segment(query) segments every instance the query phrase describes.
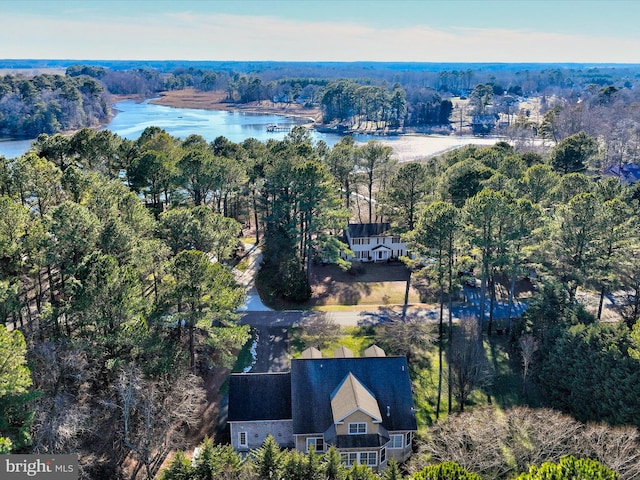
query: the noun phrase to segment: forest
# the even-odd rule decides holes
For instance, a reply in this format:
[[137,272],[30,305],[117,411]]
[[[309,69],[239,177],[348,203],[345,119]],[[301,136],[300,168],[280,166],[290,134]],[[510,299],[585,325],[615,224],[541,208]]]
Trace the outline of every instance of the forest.
[[[211,400],[211,377],[232,367],[251,333],[236,322],[243,295],[230,270],[240,262],[239,240],[260,243],[265,258],[257,279],[263,297],[274,304],[297,305],[311,296],[310,272],[318,262],[332,261],[349,270],[340,233],[350,218],[390,222],[417,255],[408,265],[427,285],[433,302],[445,306],[456,300],[470,273],[479,280],[480,319],[455,322],[441,314],[426,344],[406,333],[381,329],[388,352],[409,355],[413,381],[430,383],[429,398],[416,398],[423,424],[409,465],[388,467],[381,478],[567,478],[568,472],[588,472],[596,478],[636,479],[639,473],[640,343],[640,235],[637,228],[640,187],[604,174],[607,167],[636,160],[638,144],[636,90],[621,80],[606,84],[572,85],[564,97],[547,95],[542,119],[535,125],[524,115],[512,125],[512,139],[484,148],[470,146],[417,162],[397,164],[391,149],[374,140],[360,145],[347,135],[333,147],[311,140],[308,130],[297,126],[282,140],[231,142],[222,136],[209,143],[195,134],[181,140],[151,126],[136,140],[126,140],[108,131],[83,128],[70,135],[42,132],[25,155],[0,161],[0,359],[0,453],[79,453],[82,478],[352,478],[380,478],[365,467],[343,468],[330,450],[322,455],[281,452],[271,441],[247,460],[205,438],[198,461],[192,463],[183,453],[203,441],[204,419],[198,414]],[[94,78],[105,84],[148,89],[161,75],[87,67],[70,68],[65,77],[73,86]],[[500,294],[512,305],[517,280],[529,279],[536,287],[525,314],[505,326],[493,318],[493,306]],[[502,95],[484,80],[467,93],[482,109],[494,105]],[[507,356],[518,382],[505,388],[491,358]],[[343,87],[360,89],[353,80],[326,80],[324,93]],[[606,320],[606,309],[614,309],[621,321]],[[186,72],[202,86],[206,75]],[[223,74],[209,80],[219,89]],[[159,473],[168,454],[173,456],[166,469]],[[254,237],[243,238],[251,224]]]
[[42,133],[52,134],[62,131],[76,130],[88,126],[96,126],[107,120],[111,112],[104,85],[94,78],[85,75],[76,77],[68,75],[50,74],[41,74],[30,78],[20,75],[0,75],[0,135],[12,137],[32,138]]

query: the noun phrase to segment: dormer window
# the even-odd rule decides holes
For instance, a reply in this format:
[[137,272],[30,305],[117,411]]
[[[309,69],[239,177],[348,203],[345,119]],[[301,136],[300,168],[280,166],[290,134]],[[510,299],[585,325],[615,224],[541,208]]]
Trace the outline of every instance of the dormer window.
[[367,424],[363,422],[360,422],[356,423],[349,423],[348,426],[348,431],[350,435],[357,435],[366,434],[367,432]]

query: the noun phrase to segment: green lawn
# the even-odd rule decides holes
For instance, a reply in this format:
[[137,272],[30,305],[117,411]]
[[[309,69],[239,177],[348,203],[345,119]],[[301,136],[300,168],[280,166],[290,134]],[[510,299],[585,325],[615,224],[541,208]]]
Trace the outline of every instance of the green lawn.
[[[321,350],[324,357],[333,357],[336,349],[342,346],[346,347],[353,351],[355,357],[362,356],[365,349],[375,343],[374,334],[372,328],[354,327],[341,327],[339,337]],[[301,337],[301,327],[291,328],[290,334],[289,353],[294,358],[299,358],[301,354],[307,347]]]

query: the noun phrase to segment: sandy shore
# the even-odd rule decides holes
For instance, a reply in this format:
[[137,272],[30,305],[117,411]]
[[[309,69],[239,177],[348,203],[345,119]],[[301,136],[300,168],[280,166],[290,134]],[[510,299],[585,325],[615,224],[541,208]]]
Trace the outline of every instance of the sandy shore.
[[[263,113],[292,116],[308,119],[310,123],[319,123],[321,119],[321,110],[317,108],[305,108],[297,104],[277,103],[266,101],[254,102],[240,105],[224,102],[227,93],[221,91],[201,92],[192,89],[162,92],[158,98],[151,99],[149,103],[179,108],[189,108],[211,110],[238,111],[257,113]],[[395,136],[380,136],[375,138],[381,143],[392,147],[394,151],[394,156],[399,162],[403,162],[432,157],[465,145],[473,144],[483,146],[490,146],[501,140],[500,138],[475,137],[470,136],[411,134],[402,134]]]
[[467,145],[490,146],[503,139],[496,138],[465,136],[452,136],[413,134],[406,134],[395,137],[380,137],[379,142],[392,147],[394,151],[394,157],[400,162],[404,162],[436,156],[451,150]]

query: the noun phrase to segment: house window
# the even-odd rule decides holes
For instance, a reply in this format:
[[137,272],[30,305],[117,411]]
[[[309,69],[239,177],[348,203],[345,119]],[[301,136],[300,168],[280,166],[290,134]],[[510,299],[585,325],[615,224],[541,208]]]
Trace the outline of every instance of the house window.
[[401,242],[400,237],[401,236],[393,236],[391,242],[392,243],[399,243]]
[[310,438],[306,438],[306,443],[307,453],[312,445],[313,446],[316,453],[317,452],[323,452],[324,450],[324,441],[323,437],[314,437]]
[[362,434],[366,434],[367,432],[367,424],[365,423],[349,423],[348,428],[349,434],[351,435]]
[[383,447],[380,452],[380,464],[383,464],[386,460],[386,448]]
[[375,452],[359,452],[359,462],[361,465],[376,466],[377,464],[377,453]]
[[341,459],[343,463],[347,466],[351,466],[356,463],[357,463],[358,459],[358,453],[356,452],[349,452],[347,453],[341,453]]
[[406,445],[409,446],[411,445],[412,438],[412,434],[411,432],[407,432],[406,435]]
[[360,245],[361,243],[361,239],[359,238],[356,238],[352,239],[352,244],[355,245]]
[[370,239],[368,238],[362,238],[361,241],[362,245],[369,245],[370,243]]
[[239,432],[239,446],[242,447],[248,447],[247,436],[247,432]]
[[389,448],[394,449],[401,449],[403,445],[403,435],[401,434],[391,434],[390,437]]
[[341,459],[344,464],[349,467],[357,463],[361,465],[373,466],[374,468],[377,464],[377,454],[374,450],[370,452],[355,452],[341,453]]

